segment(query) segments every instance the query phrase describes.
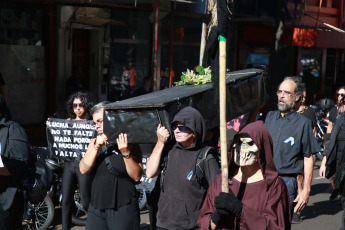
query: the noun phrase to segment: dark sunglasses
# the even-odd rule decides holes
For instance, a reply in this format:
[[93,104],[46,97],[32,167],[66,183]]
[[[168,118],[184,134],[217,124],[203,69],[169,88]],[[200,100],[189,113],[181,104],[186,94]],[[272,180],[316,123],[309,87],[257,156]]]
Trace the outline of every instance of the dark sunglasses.
[[73,108],[76,109],[79,105],[80,108],[84,108],[84,105],[80,103],[80,104],[73,103]]
[[182,132],[188,132],[190,129],[186,126],[184,126],[180,125],[180,126],[176,123],[175,122],[172,126],[172,130],[176,130],[174,129],[179,128],[179,131]]
[[336,95],[338,98],[341,94],[341,96],[343,99],[345,96],[345,94],[342,94],[337,93]]

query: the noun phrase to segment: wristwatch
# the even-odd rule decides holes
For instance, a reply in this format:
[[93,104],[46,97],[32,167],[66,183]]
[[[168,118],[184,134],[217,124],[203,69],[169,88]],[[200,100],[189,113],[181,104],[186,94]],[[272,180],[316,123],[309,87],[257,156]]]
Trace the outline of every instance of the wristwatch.
[[131,155],[130,153],[128,153],[130,154],[122,155],[124,158],[129,159]]

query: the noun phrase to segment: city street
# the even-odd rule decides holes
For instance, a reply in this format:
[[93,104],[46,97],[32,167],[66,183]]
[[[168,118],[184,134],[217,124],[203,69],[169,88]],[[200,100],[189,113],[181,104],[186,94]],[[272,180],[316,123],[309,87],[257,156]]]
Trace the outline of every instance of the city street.
[[329,197],[332,190],[329,181],[325,179],[320,178],[318,172],[321,161],[317,161],[314,167],[313,179],[312,184],[310,197],[308,205],[302,213],[303,222],[299,224],[292,224],[292,230],[323,230],[321,229],[339,230],[341,227],[341,220],[343,211],[341,205],[338,201],[329,201]]
[[[317,161],[314,167],[313,179],[311,193],[308,205],[302,213],[303,222],[299,224],[292,224],[292,230],[324,230],[328,229],[333,230],[337,230],[341,228],[341,217],[343,212],[340,203],[337,201],[329,201],[329,198],[331,191],[330,183],[325,179],[319,178],[318,172],[320,161]],[[55,214],[55,219],[53,225],[48,229],[53,230],[58,230],[62,229],[61,222],[61,213],[60,208],[57,208]],[[141,212],[141,230],[149,230],[149,222],[148,213],[146,209]],[[75,226],[71,230],[83,230],[85,227]]]

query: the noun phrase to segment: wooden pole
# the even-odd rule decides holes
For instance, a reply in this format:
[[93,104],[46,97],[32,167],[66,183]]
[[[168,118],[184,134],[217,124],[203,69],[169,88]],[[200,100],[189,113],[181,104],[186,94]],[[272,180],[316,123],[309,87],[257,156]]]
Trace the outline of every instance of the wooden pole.
[[221,160],[222,182],[222,192],[229,193],[228,178],[228,170],[227,145],[226,122],[226,40],[223,36],[219,36],[219,96],[220,118],[220,131],[221,153]]

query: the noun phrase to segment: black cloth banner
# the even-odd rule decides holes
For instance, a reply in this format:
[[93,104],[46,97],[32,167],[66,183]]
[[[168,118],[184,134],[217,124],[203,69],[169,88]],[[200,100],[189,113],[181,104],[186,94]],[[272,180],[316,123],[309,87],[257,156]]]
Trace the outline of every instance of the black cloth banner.
[[62,160],[69,161],[80,161],[86,152],[89,144],[92,139],[97,136],[97,133],[93,124],[92,126],[92,120],[70,120],[50,118],[46,129],[48,148],[52,155],[57,158]]

